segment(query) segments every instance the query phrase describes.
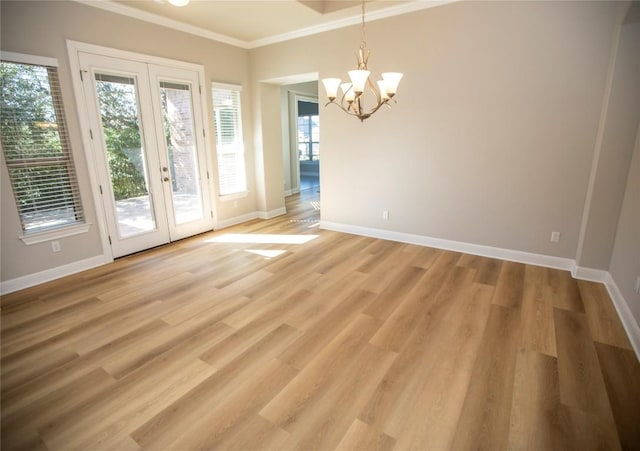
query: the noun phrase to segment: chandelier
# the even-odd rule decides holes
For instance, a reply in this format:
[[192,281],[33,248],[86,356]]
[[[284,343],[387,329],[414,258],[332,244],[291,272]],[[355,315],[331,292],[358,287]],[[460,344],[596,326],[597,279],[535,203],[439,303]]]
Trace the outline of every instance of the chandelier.
[[[369,78],[370,72],[367,66],[370,54],[366,47],[365,34],[365,1],[362,0],[361,42],[357,55],[357,70],[352,70],[348,72],[351,82],[342,83],[340,78],[326,78],[322,80],[329,101],[324,105],[334,104],[350,115],[354,116],[363,121],[373,115],[383,105],[391,106],[389,103],[396,94],[398,85],[404,74],[396,72],[390,72],[382,73],[382,79],[375,83]],[[366,93],[375,96],[375,104],[367,108],[365,104]],[[340,99],[336,101],[339,89],[343,90]]]

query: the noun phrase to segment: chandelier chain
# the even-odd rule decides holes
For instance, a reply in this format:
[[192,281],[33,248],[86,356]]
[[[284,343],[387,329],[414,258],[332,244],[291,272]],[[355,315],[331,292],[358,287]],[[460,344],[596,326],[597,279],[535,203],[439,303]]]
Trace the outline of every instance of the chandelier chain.
[[365,25],[365,0],[362,1],[361,10],[361,41],[360,48],[362,49],[366,48],[366,44]]

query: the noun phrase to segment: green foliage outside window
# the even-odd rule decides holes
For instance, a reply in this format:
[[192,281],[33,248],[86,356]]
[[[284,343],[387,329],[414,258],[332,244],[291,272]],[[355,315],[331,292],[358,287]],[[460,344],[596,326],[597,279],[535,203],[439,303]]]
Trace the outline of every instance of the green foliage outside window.
[[109,81],[97,81],[97,87],[108,161],[115,199],[119,200],[146,195],[147,191],[144,173],[144,165],[142,157],[142,146],[138,121],[137,102],[134,85],[118,83]]
[[0,63],[0,132],[2,140],[2,147],[24,232],[30,232],[82,222],[84,218],[79,198],[64,119],[61,97],[59,91],[57,72],[55,67],[7,62]]

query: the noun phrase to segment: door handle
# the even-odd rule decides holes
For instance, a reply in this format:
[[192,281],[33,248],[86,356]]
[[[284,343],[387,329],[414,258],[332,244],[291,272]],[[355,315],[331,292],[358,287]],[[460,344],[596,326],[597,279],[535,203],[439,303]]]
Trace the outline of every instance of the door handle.
[[168,177],[164,177],[163,180],[164,182],[168,182],[170,179]]
[[169,171],[168,170],[168,168],[166,167],[162,167],[162,171],[165,172]]

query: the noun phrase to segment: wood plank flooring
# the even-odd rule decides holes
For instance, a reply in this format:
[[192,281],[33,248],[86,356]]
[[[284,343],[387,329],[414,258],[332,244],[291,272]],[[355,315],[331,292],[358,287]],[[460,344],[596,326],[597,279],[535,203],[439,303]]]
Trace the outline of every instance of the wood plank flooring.
[[112,264],[2,297],[1,325],[2,450],[180,450],[203,449],[244,450],[405,450],[488,449],[543,450],[640,449],[640,367],[605,289],[599,284],[575,281],[567,272],[375,239],[319,230],[316,190],[288,198],[288,215],[266,221],[258,220],[118,260]]

